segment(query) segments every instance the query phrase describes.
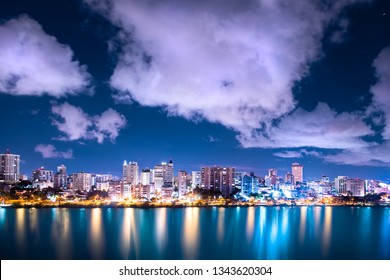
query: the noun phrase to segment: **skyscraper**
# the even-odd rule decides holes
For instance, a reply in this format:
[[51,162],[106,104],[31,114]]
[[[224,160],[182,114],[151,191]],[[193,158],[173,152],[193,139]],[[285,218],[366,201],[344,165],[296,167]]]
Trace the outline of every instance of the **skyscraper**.
[[77,190],[85,191],[89,191],[92,185],[91,181],[92,177],[92,175],[91,173],[79,172],[80,173],[75,173],[72,175],[73,179],[73,188]]
[[139,181],[139,170],[138,163],[136,162],[131,162],[127,163],[125,159],[123,166],[123,170],[122,177],[123,181],[132,185],[137,185]]
[[150,185],[151,179],[151,172],[149,168],[146,168],[142,170],[141,175],[141,180],[139,181],[142,183],[140,184],[145,186]]
[[67,181],[66,166],[64,165],[59,165],[61,166],[57,166],[57,172],[58,173],[54,174],[54,188],[58,188],[65,189],[67,186]]
[[52,170],[48,170],[43,167],[41,167],[32,172],[32,177],[33,181],[41,181],[52,182],[54,178],[53,177],[53,172]]
[[347,181],[347,177],[345,176],[337,176],[339,177],[335,178],[335,188],[337,192],[337,193],[342,194],[347,194],[347,185],[346,187]]
[[0,181],[13,182],[15,182],[19,180],[20,172],[20,155],[12,154],[7,150],[8,151],[4,154],[0,154]]
[[232,191],[235,184],[234,176],[235,174],[235,168],[231,167],[222,167],[215,166],[211,167],[201,167],[201,187],[213,191],[220,191],[224,196],[228,197]]
[[301,164],[295,162],[295,163],[292,164],[292,169],[293,183],[296,184],[297,182],[302,183],[303,181],[303,165],[299,165]]
[[178,173],[178,182],[177,180],[178,185],[178,189],[179,197],[181,197],[185,195],[187,191],[187,172],[182,170],[181,169]]

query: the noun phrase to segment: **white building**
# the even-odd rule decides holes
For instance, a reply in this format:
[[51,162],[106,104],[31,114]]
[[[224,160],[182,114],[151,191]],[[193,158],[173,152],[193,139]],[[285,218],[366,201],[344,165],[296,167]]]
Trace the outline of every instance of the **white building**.
[[0,181],[13,182],[15,182],[19,180],[20,172],[20,155],[12,154],[8,151],[4,154],[0,154]]
[[72,174],[73,188],[74,189],[82,191],[89,191],[92,185],[92,175],[91,173],[79,172],[80,173],[76,173]]
[[139,183],[139,170],[138,163],[136,162],[131,162],[127,163],[125,159],[123,166],[123,169],[122,178],[124,182],[129,183],[133,185],[135,185]]

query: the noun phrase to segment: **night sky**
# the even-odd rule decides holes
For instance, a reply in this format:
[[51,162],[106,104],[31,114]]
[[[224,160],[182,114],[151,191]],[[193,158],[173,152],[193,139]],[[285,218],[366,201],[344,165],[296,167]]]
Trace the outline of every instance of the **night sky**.
[[281,1],[275,0],[157,0],[134,1],[116,0],[55,1],[4,0],[0,5],[0,151],[21,154],[21,172],[28,175],[41,165],[53,170],[60,164],[65,164],[70,172],[84,171],[120,175],[123,161],[137,161],[142,169],[172,158],[176,170],[199,170],[202,165],[234,166],[239,171],[253,171],[263,177],[269,168],[276,168],[282,177],[290,168],[292,162],[304,164],[304,179],[314,179],[326,174],[332,178],[339,175],[369,179],[390,179],[390,1],[340,0]]

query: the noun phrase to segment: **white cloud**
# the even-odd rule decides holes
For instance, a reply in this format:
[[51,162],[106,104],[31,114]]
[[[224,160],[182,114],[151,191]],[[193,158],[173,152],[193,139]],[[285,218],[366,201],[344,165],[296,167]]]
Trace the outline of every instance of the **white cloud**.
[[211,135],[208,135],[208,138],[205,140],[212,143],[214,142],[218,142],[222,140],[218,138]]
[[378,143],[372,143],[364,147],[353,147],[344,150],[338,153],[329,155],[325,157],[326,161],[330,162],[355,165],[368,166],[368,165],[375,166],[390,165],[390,160],[389,156],[390,152],[390,46],[382,50],[374,61],[373,65],[375,69],[377,78],[376,84],[372,86],[371,91],[373,95],[373,101],[367,110],[367,115],[371,115],[371,116],[375,125],[384,125],[384,129],[378,133],[384,138]]
[[120,129],[124,128],[127,122],[125,117],[114,110],[110,108],[104,112],[99,116],[90,116],[80,108],[66,102],[60,105],[53,105],[52,110],[56,117],[53,121],[53,124],[64,134],[56,139],[59,140],[91,140],[95,139],[101,144],[106,138],[113,142],[118,137]]
[[[299,80],[306,74],[309,64],[321,56],[321,41],[325,28],[338,17],[340,12],[345,6],[363,1],[356,0],[330,1],[325,6],[322,1],[296,1],[288,5],[281,1],[224,1],[220,0],[178,1],[136,1],[114,0],[110,1],[84,0],[91,7],[105,16],[122,30],[119,35],[122,51],[110,82],[119,92],[116,96],[117,100],[136,101],[145,106],[162,106],[171,114],[182,116],[189,119],[196,118],[203,118],[211,122],[216,122],[233,129],[242,134],[239,138],[246,145],[247,135],[260,133],[263,126],[270,126],[272,121],[290,113],[296,106],[291,89],[295,81]],[[358,140],[348,137],[343,146],[351,142],[358,144]],[[316,144],[308,138],[296,142]],[[337,118],[348,120],[353,117],[341,116]],[[319,146],[341,146],[338,144],[325,144]]]
[[274,153],[275,156],[283,158],[300,158],[304,156],[308,156],[319,157],[323,155],[320,152],[316,151],[310,151],[306,149],[302,149],[298,151],[289,151],[291,150]]
[[71,149],[69,149],[65,152],[58,151],[54,145],[48,144],[49,145],[42,144],[40,144],[36,146],[34,150],[37,152],[41,153],[43,158],[60,158],[69,159],[73,158],[73,150]]
[[7,21],[0,25],[0,92],[16,95],[41,95],[46,94],[58,97],[76,93],[85,90],[89,84],[90,76],[86,71],[86,67],[81,65],[78,61],[74,60],[74,55],[69,46],[59,43],[56,38],[45,33],[40,24],[26,15],[23,15],[17,18]]
[[382,50],[374,61],[373,66],[375,67],[376,75],[378,80],[376,84],[370,89],[373,94],[373,103],[369,109],[369,110],[374,111],[380,111],[384,113],[385,123],[385,128],[382,135],[386,140],[390,140],[390,46]]
[[299,108],[291,114],[283,117],[278,124],[264,127],[263,131],[259,131],[249,134],[242,134],[237,137],[244,147],[281,148],[315,147],[329,149],[344,149],[362,147],[368,147],[370,144],[362,140],[362,137],[370,135],[374,133],[363,121],[363,116],[358,114],[348,113],[342,113],[338,114],[324,103],[320,103],[313,111],[309,112]]

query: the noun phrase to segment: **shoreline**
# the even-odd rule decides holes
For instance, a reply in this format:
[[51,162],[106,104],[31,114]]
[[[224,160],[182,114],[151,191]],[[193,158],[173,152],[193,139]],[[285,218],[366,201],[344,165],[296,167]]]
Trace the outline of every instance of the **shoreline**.
[[79,209],[86,208],[90,209],[95,208],[108,208],[112,209],[119,208],[135,208],[144,209],[167,208],[172,208],[176,209],[181,208],[234,208],[245,207],[243,208],[256,207],[321,207],[390,207],[390,204],[375,204],[371,205],[357,204],[296,204],[298,205],[280,204],[271,205],[263,204],[246,204],[210,205],[178,205],[156,204],[151,204],[143,205],[145,204],[135,205],[126,205],[104,204],[87,204],[83,205],[65,204],[66,203],[59,205],[41,205],[37,204],[25,205],[14,205],[10,204],[6,205],[0,205],[0,210],[1,208],[8,209],[17,209],[21,208],[30,209],[41,209],[60,208]]

